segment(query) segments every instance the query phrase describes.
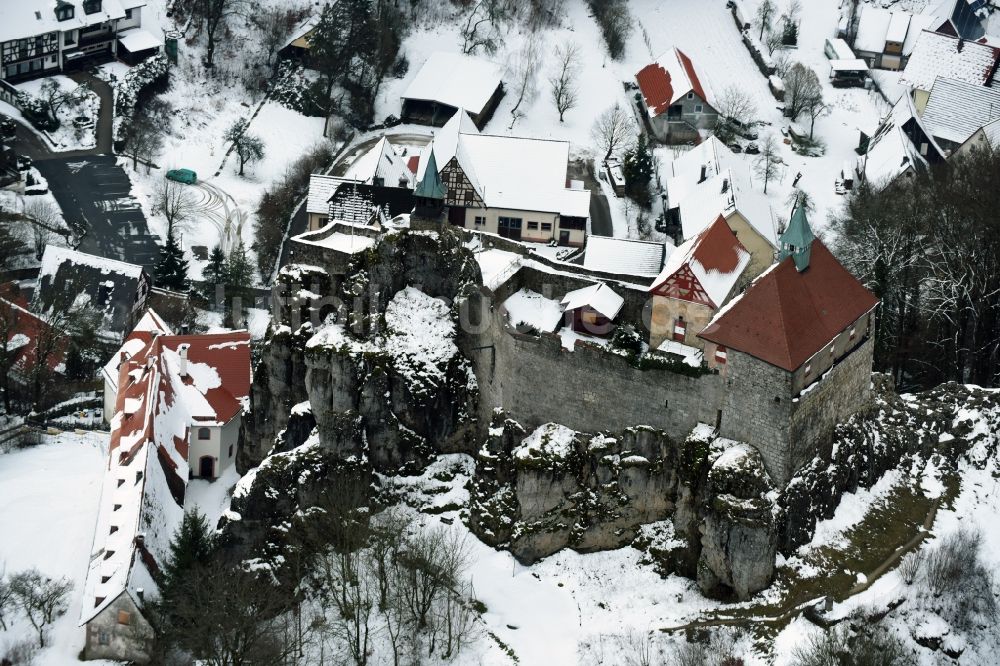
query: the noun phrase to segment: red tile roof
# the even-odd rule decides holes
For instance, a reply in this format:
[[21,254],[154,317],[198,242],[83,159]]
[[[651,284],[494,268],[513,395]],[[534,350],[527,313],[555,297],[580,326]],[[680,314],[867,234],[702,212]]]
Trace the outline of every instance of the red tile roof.
[[791,258],[786,259],[767,271],[699,334],[702,338],[748,354],[790,372],[794,371],[854,322],[878,304],[878,299],[844,268],[819,240],[813,240],[809,268],[799,274]]
[[728,225],[725,219],[720,215],[707,229],[702,232],[691,257],[701,263],[705,270],[714,270],[724,274],[732,273],[740,263],[743,254],[748,252]]
[[636,74],[636,79],[645,100],[647,107],[654,116],[664,113],[670,105],[689,92],[694,92],[699,98],[707,103],[711,103],[689,57],[678,49],[674,48],[663,55],[657,61],[646,66]]
[[[20,305],[4,298],[0,298],[0,315],[4,320],[4,326],[7,330],[6,340],[1,341],[10,351],[9,363],[12,371],[24,376],[34,368],[39,335],[51,329],[49,324]],[[68,338],[61,333],[55,343],[55,350],[48,355],[46,364],[50,371],[55,371],[58,366],[63,363],[68,347]]]

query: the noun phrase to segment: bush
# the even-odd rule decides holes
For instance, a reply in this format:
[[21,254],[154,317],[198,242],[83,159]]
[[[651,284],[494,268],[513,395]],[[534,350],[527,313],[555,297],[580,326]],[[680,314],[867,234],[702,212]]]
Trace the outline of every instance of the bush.
[[169,64],[167,58],[164,54],[159,54],[149,58],[131,69],[123,76],[115,86],[115,110],[114,141],[120,142],[125,140],[125,130],[128,126],[142,95],[155,84],[165,81],[169,70]]
[[791,663],[795,666],[901,666],[910,663],[902,644],[897,638],[889,633],[882,624],[866,624],[856,633],[852,633],[850,629],[842,625],[822,633],[810,636],[804,644],[794,650]]
[[983,562],[980,555],[982,536],[978,530],[963,529],[944,538],[939,546],[927,554],[924,567],[924,579],[934,599],[935,610],[955,628],[965,632],[983,624],[992,624],[998,616],[997,600],[993,591],[993,574]]
[[29,666],[33,663],[39,649],[37,645],[31,639],[21,639],[23,640],[13,642],[7,645],[3,652],[0,652],[0,662],[5,666]]
[[277,265],[281,246],[289,221],[299,203],[307,194],[311,175],[325,170],[333,160],[334,154],[330,145],[323,142],[301,157],[288,168],[282,179],[273,185],[263,193],[257,208],[254,248],[257,254],[258,269],[263,280],[267,281]]
[[920,550],[916,550],[906,555],[901,561],[899,567],[899,574],[906,585],[912,585],[919,575],[924,559],[924,551]]

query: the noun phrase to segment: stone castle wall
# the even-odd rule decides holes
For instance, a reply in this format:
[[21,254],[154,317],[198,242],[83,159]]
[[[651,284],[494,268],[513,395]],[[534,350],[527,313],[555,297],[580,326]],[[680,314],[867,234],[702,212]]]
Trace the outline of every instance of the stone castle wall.
[[598,346],[577,342],[574,352],[564,349],[560,337],[551,333],[538,336],[519,334],[503,324],[499,311],[493,311],[483,332],[476,335],[463,335],[459,344],[471,360],[479,383],[482,416],[487,423],[494,408],[503,408],[509,416],[530,430],[547,422],[556,422],[583,432],[619,431],[632,426],[645,425],[664,430],[672,439],[683,440],[698,422],[714,423],[722,403],[724,388],[722,378],[714,374],[693,377],[660,368],[640,370],[623,357]]

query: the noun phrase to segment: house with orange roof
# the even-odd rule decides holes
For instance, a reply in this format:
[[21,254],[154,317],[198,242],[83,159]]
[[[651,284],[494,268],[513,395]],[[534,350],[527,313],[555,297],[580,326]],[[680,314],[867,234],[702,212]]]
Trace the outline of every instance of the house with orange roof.
[[675,47],[662,54],[656,61],[647,65],[635,75],[639,90],[638,101],[654,137],[666,143],[698,142],[701,138],[699,130],[714,129],[719,117],[714,95],[708,82],[700,76],[690,58],[679,49]]
[[234,466],[240,425],[251,382],[250,335],[244,331],[197,335],[175,335],[151,309],[142,317],[113,360],[104,369],[106,387],[114,397],[109,454],[79,623],[85,628],[84,658],[147,661],[152,629],[143,615],[144,605],[157,594],[160,566],[169,555],[169,541],[183,517],[188,478],[215,479]]
[[796,209],[786,231],[782,234],[779,261],[761,275],[742,294],[721,309],[698,336],[706,342],[727,350],[727,360],[721,370],[728,388],[718,417],[720,436],[744,442],[757,446],[772,477],[781,485],[813,457],[828,455],[834,427],[848,420],[869,402],[873,353],[872,323],[879,300],[840,264],[823,243],[812,234],[803,208]]
[[[652,299],[650,327],[650,348],[691,357],[695,353],[681,347],[704,350],[706,345],[698,335],[718,310],[737,294],[740,286],[750,280],[751,254],[729,227],[721,214],[715,222],[674,250],[667,259],[663,269],[649,289]],[[714,356],[715,350],[712,344],[713,350],[707,360],[709,367],[715,367],[717,363],[725,363],[725,350],[721,352],[721,361]]]

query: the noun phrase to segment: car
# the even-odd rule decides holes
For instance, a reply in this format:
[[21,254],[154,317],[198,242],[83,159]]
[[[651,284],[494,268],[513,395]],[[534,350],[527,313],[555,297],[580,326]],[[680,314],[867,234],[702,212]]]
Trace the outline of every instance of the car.
[[195,184],[197,181],[197,174],[192,170],[184,168],[179,169],[174,169],[167,171],[166,176],[167,179],[172,180],[186,184]]
[[728,146],[732,152],[736,153],[740,153],[743,151],[742,147],[739,143],[733,142],[728,145]]
[[751,142],[747,144],[744,150],[745,154],[755,155],[759,154],[760,150],[756,143]]

